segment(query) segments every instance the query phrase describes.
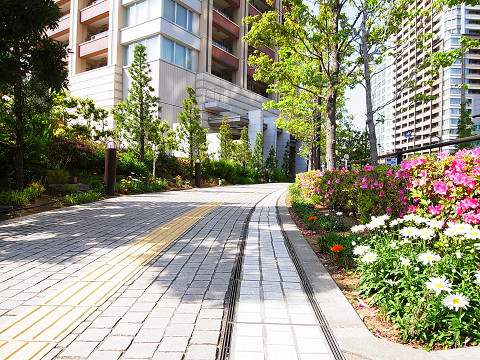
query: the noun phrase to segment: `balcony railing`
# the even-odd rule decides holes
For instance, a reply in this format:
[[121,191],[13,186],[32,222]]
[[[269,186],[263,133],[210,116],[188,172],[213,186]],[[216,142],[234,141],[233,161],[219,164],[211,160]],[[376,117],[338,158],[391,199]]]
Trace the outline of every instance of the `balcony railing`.
[[100,0],[93,3],[89,6],[85,8],[80,11],[80,22],[83,23],[89,24],[105,18],[109,16],[109,0]]
[[212,57],[214,61],[232,70],[238,70],[239,66],[239,59],[235,56],[220,48],[214,45],[212,47]]
[[90,58],[98,55],[103,54],[108,52],[108,35],[106,34],[102,37],[96,38],[92,40],[86,42],[79,45],[79,57],[84,58]]
[[70,14],[65,15],[59,19],[58,23],[58,27],[53,30],[51,30],[47,31],[47,35],[50,37],[55,38],[59,37],[68,33],[70,28]]
[[215,9],[214,8],[213,15],[213,26],[218,30],[224,33],[233,38],[238,39],[240,35],[240,30],[239,26],[223,15]]

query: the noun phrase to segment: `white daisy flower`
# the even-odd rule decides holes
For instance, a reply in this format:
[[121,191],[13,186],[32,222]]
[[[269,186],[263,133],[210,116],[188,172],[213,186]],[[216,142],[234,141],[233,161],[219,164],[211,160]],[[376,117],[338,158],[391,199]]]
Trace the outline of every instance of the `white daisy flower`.
[[480,230],[476,228],[472,228],[471,230],[464,234],[467,239],[475,240],[480,239]]
[[475,275],[475,281],[479,286],[480,284],[480,270],[477,270],[476,274]]
[[356,225],[351,228],[351,232],[355,233],[364,231],[366,228],[366,226],[364,225]]
[[456,256],[458,259],[462,258],[462,253],[459,251],[456,252]]
[[343,212],[337,212],[336,215],[339,216],[343,216]]
[[456,293],[447,295],[442,301],[443,305],[450,309],[450,310],[454,310],[458,311],[461,308],[468,307],[469,305],[469,301],[468,297],[467,297],[461,293]]
[[366,224],[366,227],[370,230],[375,229],[381,227],[385,225],[385,220],[384,220],[379,217],[373,217],[370,223]]
[[440,261],[441,257],[438,254],[427,251],[426,253],[422,253],[418,255],[418,260],[423,263],[423,265],[431,264],[436,261]]
[[411,238],[415,238],[419,236],[419,229],[415,227],[404,227],[406,228],[402,228],[399,232],[402,237]]
[[369,263],[373,263],[377,259],[378,255],[376,253],[372,252],[368,252],[363,255],[362,260],[363,262],[369,264]]
[[398,249],[398,247],[397,243],[393,241],[394,242],[392,242],[389,244],[392,249]]
[[401,223],[400,222],[399,219],[395,219],[390,222],[390,226],[392,226],[392,227],[397,225]]
[[437,296],[440,295],[441,291],[451,292],[451,285],[452,285],[449,280],[447,280],[445,276],[443,276],[439,278],[437,277],[432,277],[428,279],[430,280],[426,282],[426,287],[427,289],[435,291]]
[[418,234],[420,238],[424,240],[428,240],[432,238],[435,234],[434,230],[429,228],[422,228],[424,229],[419,229]]
[[404,221],[414,221],[418,216],[418,215],[412,213],[405,215],[403,218]]
[[474,245],[478,251],[479,249],[480,251],[480,243],[475,243]]
[[410,266],[411,264],[411,260],[407,258],[405,258],[402,256],[400,256],[400,260],[402,264],[402,265],[406,266]]
[[472,227],[470,224],[458,223],[449,222],[448,225],[447,229],[445,229],[444,233],[448,236],[452,237],[457,236],[465,235],[471,231]]
[[363,255],[369,251],[370,250],[370,246],[366,245],[359,245],[354,248],[353,253],[355,255]]
[[430,228],[437,229],[439,229],[443,227],[445,223],[443,220],[430,219],[427,224]]

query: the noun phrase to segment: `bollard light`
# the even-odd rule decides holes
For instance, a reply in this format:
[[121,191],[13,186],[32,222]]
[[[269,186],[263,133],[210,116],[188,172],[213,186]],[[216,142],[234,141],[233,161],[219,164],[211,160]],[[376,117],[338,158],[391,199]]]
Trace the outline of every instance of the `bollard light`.
[[195,186],[197,187],[201,187],[201,166],[200,161],[198,158],[195,162]]
[[110,141],[106,143],[105,164],[105,187],[106,195],[113,196],[115,195],[116,175],[116,152],[117,150],[115,141]]

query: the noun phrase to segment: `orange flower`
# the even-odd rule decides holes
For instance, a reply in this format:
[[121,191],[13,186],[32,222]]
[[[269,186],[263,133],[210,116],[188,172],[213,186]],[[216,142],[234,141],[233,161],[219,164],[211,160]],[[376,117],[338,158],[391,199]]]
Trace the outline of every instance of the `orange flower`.
[[123,190],[126,192],[129,190],[126,188]]
[[311,221],[313,221],[317,219],[317,217],[313,216],[308,219]]
[[331,248],[331,251],[335,252],[339,252],[343,250],[343,246],[339,244],[335,245]]

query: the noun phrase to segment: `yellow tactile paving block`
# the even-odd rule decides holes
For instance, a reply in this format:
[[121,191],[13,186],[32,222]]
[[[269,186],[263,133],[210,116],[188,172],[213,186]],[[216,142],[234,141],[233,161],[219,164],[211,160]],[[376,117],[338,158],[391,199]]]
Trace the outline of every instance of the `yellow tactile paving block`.
[[45,301],[45,305],[70,306],[99,306],[114,293],[120,288],[123,282],[117,282],[113,281],[105,282],[97,281],[93,282],[83,281],[73,283],[65,289],[57,293]]
[[77,326],[96,309],[91,307],[55,306],[37,306],[33,308],[22,317],[12,323],[0,333],[2,340],[54,342],[64,337],[65,332],[73,330]]
[[90,270],[79,280],[72,283],[43,300],[24,313],[18,316],[0,329],[0,359],[11,360],[15,359],[27,360],[40,359],[100,306],[126,282],[183,233],[210,212],[223,204],[216,202],[197,207],[181,216],[160,227],[133,243],[122,248],[117,254]]
[[35,359],[39,359],[46,355],[54,345],[48,342],[37,342],[15,341],[4,342],[0,342],[0,359],[5,360],[16,360]]

